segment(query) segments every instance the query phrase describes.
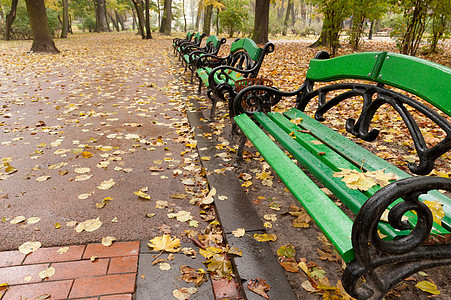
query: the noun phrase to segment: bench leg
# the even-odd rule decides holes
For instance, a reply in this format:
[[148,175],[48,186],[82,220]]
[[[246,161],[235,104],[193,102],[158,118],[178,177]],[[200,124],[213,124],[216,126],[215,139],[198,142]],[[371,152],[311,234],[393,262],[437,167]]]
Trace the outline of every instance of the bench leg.
[[236,158],[236,160],[238,164],[244,160],[243,156],[245,144],[247,141],[247,136],[243,133],[242,132],[240,136],[239,143]]
[[202,81],[199,77],[198,91],[198,94],[201,94],[202,85]]
[[212,104],[211,108],[210,113],[209,121],[211,122],[214,121],[216,107],[217,101],[216,95],[210,90],[208,90],[207,95],[210,100],[211,100]]

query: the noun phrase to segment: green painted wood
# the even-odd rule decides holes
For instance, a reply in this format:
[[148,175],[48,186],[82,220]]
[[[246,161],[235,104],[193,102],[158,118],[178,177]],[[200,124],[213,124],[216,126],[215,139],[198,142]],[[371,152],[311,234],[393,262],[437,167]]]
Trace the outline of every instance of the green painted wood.
[[329,81],[352,78],[357,79],[372,80],[377,76],[380,65],[383,60],[381,59],[387,52],[366,52],[364,53],[356,53],[337,57],[329,59],[311,59],[307,73],[305,78],[315,81]]
[[423,59],[395,53],[388,53],[376,81],[406,90],[424,99],[440,109],[451,117],[451,68],[446,67]]
[[[335,170],[329,166],[331,161],[319,159],[327,157],[336,162],[337,153],[324,145],[317,145],[324,154],[319,156],[318,152],[312,153],[303,146],[306,144],[312,144],[311,141],[319,141],[308,133],[297,132],[298,127],[292,123],[282,115],[278,113],[271,113],[267,116],[262,113],[257,113],[253,116],[293,157],[311,173],[355,214],[359,211],[362,205],[368,200],[368,196],[358,190],[353,190],[348,188],[341,178],[333,177]],[[400,232],[395,230],[386,223],[381,223],[379,227],[382,234],[387,235],[387,239],[391,240],[400,235],[405,235],[409,232]],[[353,165],[341,158],[340,165],[344,168],[355,168]],[[289,135],[292,131],[297,139],[294,139]],[[302,139],[303,143],[299,143]]]
[[232,43],[230,50],[231,53],[242,50],[245,50],[254,61],[258,61],[262,52],[262,49],[258,47],[256,43],[251,39],[247,38],[243,38],[239,40]]
[[215,48],[217,49],[218,47],[220,42],[217,36],[216,35],[212,35],[207,38],[206,45],[210,43],[212,43]]
[[[385,169],[387,173],[391,172],[397,175],[401,178],[406,178],[411,176],[378,156],[356,144],[352,141],[312,118],[299,110],[292,108],[283,114],[290,119],[301,118],[303,119],[301,126],[305,129],[310,131],[325,144],[332,148],[338,153],[357,166],[363,166],[363,170],[368,171],[373,171]],[[446,215],[442,220],[442,226],[446,229],[444,229],[439,226],[434,226],[437,231],[445,233],[451,230],[451,199],[438,192],[433,191],[421,197],[422,200],[431,199],[445,203],[443,207]]]
[[354,257],[350,235],[352,230],[352,221],[322,192],[314,182],[310,180],[306,174],[300,170],[292,160],[281,150],[247,115],[243,114],[235,117],[235,121],[258,150],[290,190],[293,195],[302,205],[333,244],[343,259],[347,262],[351,261]]

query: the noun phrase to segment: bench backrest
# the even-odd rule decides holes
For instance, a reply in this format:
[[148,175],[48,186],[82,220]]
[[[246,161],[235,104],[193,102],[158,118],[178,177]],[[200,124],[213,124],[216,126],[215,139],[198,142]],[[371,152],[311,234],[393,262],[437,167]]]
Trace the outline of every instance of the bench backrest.
[[219,50],[220,46],[226,42],[226,40],[227,39],[223,38],[219,40],[217,36],[216,35],[212,35],[208,37],[206,41],[206,47],[211,50]]
[[207,35],[203,34],[200,34],[202,33],[198,32],[194,35],[194,39],[193,43],[199,45],[201,44],[202,39]]
[[414,94],[422,98],[441,110],[451,117],[451,69],[441,65],[422,59],[400,54],[384,52],[366,52],[346,55],[328,59],[312,59],[306,76],[308,80],[317,81],[329,81],[345,79],[363,79],[385,84],[405,90]]
[[262,48],[258,47],[256,43],[251,39],[247,38],[243,38],[233,42],[230,49],[230,53],[227,65],[229,65],[240,69],[247,70],[253,69],[253,73],[247,77],[255,77],[258,73],[264,58],[266,54],[270,53],[274,51],[274,46],[272,43],[268,43]]

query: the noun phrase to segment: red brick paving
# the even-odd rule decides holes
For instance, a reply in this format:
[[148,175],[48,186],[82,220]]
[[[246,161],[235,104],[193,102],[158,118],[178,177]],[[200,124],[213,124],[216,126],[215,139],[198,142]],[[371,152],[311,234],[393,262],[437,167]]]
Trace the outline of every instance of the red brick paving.
[[[26,256],[18,251],[12,251],[0,252],[0,284],[9,283],[6,292],[0,289],[0,299],[5,300],[27,298],[32,299],[45,294],[51,295],[51,299],[73,299],[82,298],[86,300],[94,299],[101,300],[131,300],[135,289],[135,282],[137,271],[139,248],[139,242],[115,242],[112,246],[106,247],[100,244],[94,244],[71,246],[63,255],[57,252],[61,247],[42,248]],[[38,273],[48,267],[55,267],[55,274],[48,278],[44,279],[39,278]],[[96,260],[90,261],[91,256],[98,256]],[[32,277],[30,281],[23,280],[28,276]]]

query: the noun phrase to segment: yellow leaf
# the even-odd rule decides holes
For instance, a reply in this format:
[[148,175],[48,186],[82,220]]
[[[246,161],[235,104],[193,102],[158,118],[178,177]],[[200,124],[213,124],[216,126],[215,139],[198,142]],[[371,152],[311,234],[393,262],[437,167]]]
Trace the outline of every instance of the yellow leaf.
[[50,277],[55,274],[55,268],[53,267],[49,267],[42,271],[38,274],[41,279],[49,278]]
[[57,253],[61,255],[67,253],[67,252],[69,249],[69,247],[62,247],[58,249],[57,252]]
[[99,186],[96,187],[99,189],[106,190],[111,188],[111,187],[115,185],[115,183],[113,179],[108,179],[110,180],[106,180],[102,182]]
[[101,242],[103,246],[108,247],[112,245],[113,241],[117,240],[116,239],[116,238],[109,236],[102,238],[102,241]]
[[426,292],[431,294],[436,295],[440,294],[440,291],[437,290],[437,286],[434,284],[428,281],[420,281],[414,286]]
[[232,230],[232,234],[236,237],[241,237],[245,235],[245,229],[243,228],[239,228],[237,229],[233,231]]
[[246,181],[240,186],[247,187],[248,187],[252,185],[252,182],[250,181]]
[[205,249],[199,249],[199,253],[207,259],[208,259],[214,255],[214,254],[218,254],[223,252],[222,249],[214,247],[208,247]]
[[260,242],[272,241],[276,241],[277,240],[277,236],[274,234],[269,234],[266,233],[262,234],[254,234],[254,239]]
[[443,203],[431,201],[425,200],[427,201],[423,201],[424,204],[428,206],[432,213],[434,222],[440,225],[441,225],[441,221],[442,219],[445,215],[445,213],[443,209]]
[[93,154],[87,151],[82,151],[84,152],[81,152],[82,157],[85,158],[89,158],[93,156]]
[[143,199],[150,200],[150,195],[149,195],[145,193],[141,190],[137,191],[139,192],[135,192],[133,193]]
[[157,251],[178,252],[180,249],[180,239],[176,238],[172,238],[168,235],[164,234],[166,235],[160,236],[158,236],[152,239],[148,245],[150,247],[154,250]]
[[97,219],[90,219],[80,223],[76,226],[75,231],[78,233],[82,232],[84,230],[88,232],[90,232],[94,231],[98,229],[102,226],[102,222],[101,222],[98,217]]
[[26,242],[19,246],[19,251],[24,254],[28,254],[34,252],[40,248],[41,247],[41,243],[39,242]]

